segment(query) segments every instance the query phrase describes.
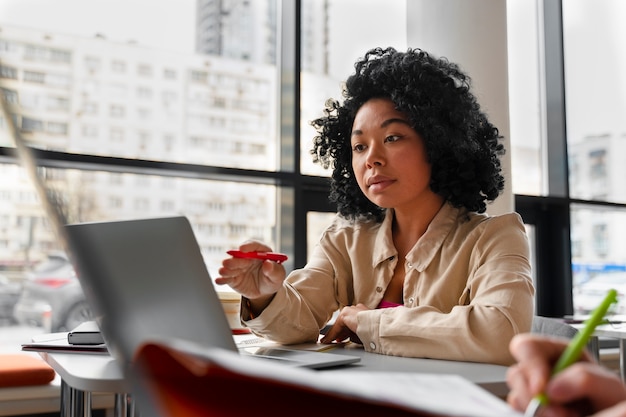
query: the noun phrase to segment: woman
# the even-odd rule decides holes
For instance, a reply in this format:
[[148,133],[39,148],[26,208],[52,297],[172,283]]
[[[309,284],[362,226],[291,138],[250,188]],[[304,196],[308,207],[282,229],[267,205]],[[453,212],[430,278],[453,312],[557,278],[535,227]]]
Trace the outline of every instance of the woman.
[[[470,79],[454,64],[414,48],[405,52],[378,48],[371,50],[355,64],[356,72],[346,80],[343,103],[331,100],[326,105],[325,116],[311,122],[319,134],[314,141],[313,158],[327,168],[332,166],[331,199],[338,207],[337,217],[324,233],[305,267],[287,274],[280,264],[247,259],[224,259],[217,284],[227,284],[243,296],[242,321],[257,334],[284,344],[318,340],[319,331],[339,309],[335,323],[320,341],[330,343],[348,338],[362,344],[367,351],[392,355],[510,364],[512,359],[507,347],[513,335],[530,330],[534,294],[530,274],[528,243],[522,221],[516,213],[493,217],[483,214],[487,202],[495,199],[504,187],[499,157],[504,151],[496,128],[488,121],[470,90]],[[259,242],[246,242],[238,248],[243,251],[268,251],[272,249]]]

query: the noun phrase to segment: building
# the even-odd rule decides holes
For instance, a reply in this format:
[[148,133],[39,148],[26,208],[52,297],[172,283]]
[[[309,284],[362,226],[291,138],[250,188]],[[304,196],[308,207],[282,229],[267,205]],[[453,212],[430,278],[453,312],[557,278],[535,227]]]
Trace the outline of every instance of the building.
[[276,63],[276,27],[276,0],[197,0],[196,13],[196,52],[202,54],[226,57],[234,59],[259,63],[272,64]]
[[[0,34],[0,84],[7,101],[18,108],[15,120],[23,138],[44,149],[136,159],[163,160],[163,148],[168,162],[206,165],[271,170],[276,166],[276,71],[274,67],[219,57],[177,54],[126,43],[112,42],[101,36],[89,38],[63,35],[3,25]],[[46,175],[63,196],[74,201],[68,207],[76,207],[68,217],[74,221],[142,217],[190,213],[205,255],[221,258],[227,249],[252,236],[269,241],[274,220],[275,192],[272,187],[225,184],[229,192],[217,191],[211,181],[111,172],[48,169]],[[0,179],[0,217],[4,226],[0,229],[0,263],[24,256],[36,260],[53,247],[53,241],[28,182],[16,167],[6,166]],[[4,128],[0,134],[0,143],[7,146],[13,142]],[[240,222],[231,221],[233,211],[241,212]]]
[[[626,134],[606,134],[588,135],[569,145],[570,195],[582,200],[609,201],[626,201],[626,189],[621,179],[626,177],[626,167],[621,157],[626,151]],[[621,219],[621,210],[606,208],[601,210],[580,206],[572,209],[573,234],[571,238],[572,246],[572,259],[575,283],[585,282],[597,273],[619,270],[626,270],[626,253],[623,248],[626,247],[626,224]]]

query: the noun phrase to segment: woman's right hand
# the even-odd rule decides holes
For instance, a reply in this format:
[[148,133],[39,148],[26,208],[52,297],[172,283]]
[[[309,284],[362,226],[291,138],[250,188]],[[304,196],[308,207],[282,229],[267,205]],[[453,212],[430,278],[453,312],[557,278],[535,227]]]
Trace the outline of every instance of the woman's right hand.
[[[286,277],[286,272],[284,266],[278,263],[268,260],[264,261],[256,259],[236,258],[227,258],[222,261],[222,266],[218,271],[220,276],[215,279],[216,284],[223,285],[228,285],[238,293],[252,301],[259,299],[265,299],[269,300],[278,290]],[[244,252],[255,251],[266,252],[270,252],[273,250],[263,243],[256,241],[248,241],[241,245],[238,249]]]
[[[567,345],[568,341],[529,334],[514,336],[510,345],[510,351],[518,362],[507,371],[507,380],[510,390],[507,400],[515,409],[524,410],[532,398],[539,393],[546,393],[550,404],[543,408],[539,416],[565,416],[592,415],[599,417],[624,417],[626,409],[626,386],[615,373],[594,362],[586,355],[581,362],[576,363],[551,377],[552,368]],[[581,406],[585,409],[585,413],[581,413]]]

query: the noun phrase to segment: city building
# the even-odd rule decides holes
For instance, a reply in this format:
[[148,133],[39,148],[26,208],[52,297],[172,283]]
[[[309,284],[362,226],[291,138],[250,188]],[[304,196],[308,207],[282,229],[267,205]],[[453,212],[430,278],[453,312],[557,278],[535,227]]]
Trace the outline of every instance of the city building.
[[[277,156],[276,141],[276,72],[275,67],[215,56],[178,54],[126,43],[112,42],[101,36],[86,38],[2,25],[0,36],[0,79],[4,96],[18,110],[14,120],[23,138],[43,149],[147,160],[162,160],[164,153],[168,162],[266,170],[275,169]],[[207,256],[221,259],[225,251],[251,236],[270,241],[275,209],[275,193],[272,187],[225,184],[217,191],[211,181],[112,172],[47,169],[48,182],[74,202],[67,207],[75,207],[68,217],[75,221],[170,215],[183,212],[192,216],[202,248]],[[4,166],[0,183],[0,216],[3,226],[0,230],[0,263],[18,258],[40,260],[54,245],[33,190],[16,166]],[[9,145],[13,142],[7,129],[0,131],[0,144]],[[242,212],[239,224],[229,219],[235,207]]]

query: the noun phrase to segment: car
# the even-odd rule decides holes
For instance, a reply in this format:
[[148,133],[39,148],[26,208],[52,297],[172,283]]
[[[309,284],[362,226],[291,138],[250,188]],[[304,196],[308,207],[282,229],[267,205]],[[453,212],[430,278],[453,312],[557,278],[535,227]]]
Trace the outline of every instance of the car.
[[619,271],[599,274],[589,280],[575,287],[573,293],[573,297],[574,309],[577,314],[588,314],[596,308],[602,301],[610,289],[615,289],[618,293],[618,303],[610,308],[610,314],[626,314],[626,272]]
[[13,313],[14,307],[17,302],[22,290],[21,283],[9,279],[7,276],[0,274],[0,320],[5,321],[13,322],[14,318]]
[[18,323],[26,325],[42,326],[51,332],[69,331],[85,321],[92,320],[91,310],[85,298],[73,267],[67,256],[62,252],[54,252],[47,255],[47,259],[35,266],[31,272],[26,274],[23,281],[23,290],[14,308],[14,316]]

